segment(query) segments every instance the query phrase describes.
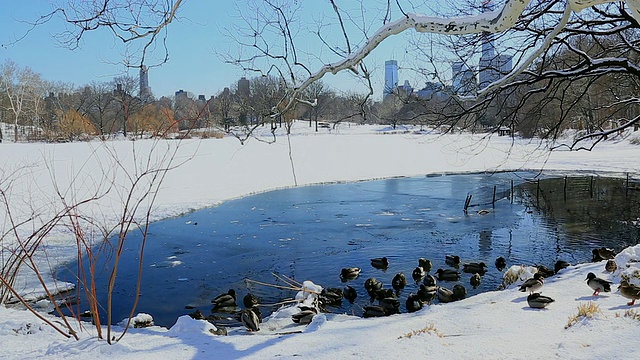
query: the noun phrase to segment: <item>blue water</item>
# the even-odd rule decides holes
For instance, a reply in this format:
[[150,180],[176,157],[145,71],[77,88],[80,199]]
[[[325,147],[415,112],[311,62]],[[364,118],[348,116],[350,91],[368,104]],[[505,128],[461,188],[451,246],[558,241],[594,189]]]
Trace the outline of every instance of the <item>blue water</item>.
[[[462,262],[483,261],[490,267],[478,289],[471,289],[468,274],[464,274],[459,282],[467,287],[469,295],[497,289],[503,274],[492,265],[498,256],[506,257],[508,264],[541,264],[552,268],[556,260],[561,259],[574,263],[589,261],[594,246],[613,246],[604,231],[589,233],[567,231],[562,222],[552,219],[526,204],[518,189],[514,203],[510,201],[511,180],[516,186],[534,174],[520,173],[498,173],[407,178],[305,187],[274,191],[226,202],[218,206],[152,224],[145,249],[142,293],[137,311],[151,314],[158,325],[171,326],[178,316],[200,309],[204,315],[211,314],[211,299],[233,287],[238,293],[238,304],[248,291],[258,295],[262,304],[273,303],[293,297],[296,292],[248,283],[245,279],[281,284],[271,273],[278,273],[300,281],[311,280],[325,287],[345,287],[338,276],[342,267],[360,267],[363,271],[358,279],[349,282],[358,292],[358,299],[353,305],[344,300],[342,306],[331,311],[360,315],[369,298],[362,285],[367,278],[375,277],[389,287],[396,272],[404,272],[410,284],[400,294],[402,305],[409,293],[417,291],[418,285],[411,280],[411,273],[422,256],[433,262],[432,274],[439,268],[449,268],[444,262],[446,254],[460,255]],[[127,318],[134,296],[141,236],[132,231],[119,271],[114,301],[114,322]],[[615,239],[618,249],[638,242],[638,234],[631,231]],[[390,266],[384,271],[372,268],[369,259],[383,256],[389,258]],[[473,195],[468,214],[462,212],[467,194]],[[59,279],[73,280],[66,270],[60,270]],[[492,205],[494,185],[497,193],[495,209]],[[444,282],[443,286],[450,288],[456,283]],[[105,289],[105,276],[98,287]],[[268,314],[272,309],[264,306],[263,313]],[[490,210],[484,215],[478,214],[478,210]]]

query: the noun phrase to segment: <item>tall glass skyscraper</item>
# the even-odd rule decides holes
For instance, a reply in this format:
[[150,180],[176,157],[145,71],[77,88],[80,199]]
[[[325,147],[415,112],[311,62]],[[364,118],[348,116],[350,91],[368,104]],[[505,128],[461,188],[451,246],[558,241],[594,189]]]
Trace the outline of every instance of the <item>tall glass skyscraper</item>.
[[398,82],[398,65],[396,60],[386,60],[385,63],[385,81],[383,93],[383,97],[385,97],[393,92],[397,88]]

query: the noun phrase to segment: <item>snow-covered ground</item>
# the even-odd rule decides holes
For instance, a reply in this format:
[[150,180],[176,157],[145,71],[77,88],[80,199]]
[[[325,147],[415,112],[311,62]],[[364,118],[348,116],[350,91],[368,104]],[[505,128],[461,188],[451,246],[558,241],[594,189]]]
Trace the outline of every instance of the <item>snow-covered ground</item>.
[[[146,140],[57,144],[0,144],[0,186],[8,198],[12,215],[19,219],[32,215],[46,220],[61,208],[56,186],[68,201],[82,199],[113,184],[119,189],[126,189],[127,174],[141,173],[149,162],[162,163],[161,155],[176,150],[175,164],[185,162],[169,172],[158,192],[151,215],[154,220],[174,216],[230,199],[279,188],[320,183],[442,173],[529,169],[631,173],[637,177],[640,172],[640,147],[622,138],[600,143],[593,152],[546,151],[536,143],[496,136],[483,140],[482,135],[454,134],[444,136],[407,131],[387,131],[381,126],[340,125],[337,129],[312,132],[307,123],[297,123],[291,136],[279,135],[275,144],[251,140],[242,145],[237,139]],[[617,256],[619,270],[613,274],[604,272],[604,263],[578,264],[545,281],[542,293],[557,300],[546,309],[536,310],[527,307],[526,295],[514,288],[482,294],[454,303],[433,305],[415,313],[365,319],[342,315],[317,315],[310,325],[295,327],[300,333],[282,334],[281,321],[276,318],[264,324],[261,332],[249,333],[242,328],[230,329],[228,337],[210,334],[211,324],[183,316],[171,330],[158,327],[131,330],[118,344],[109,345],[95,337],[95,330],[87,325],[77,341],[64,338],[29,312],[0,307],[0,358],[16,359],[57,358],[73,359],[142,358],[206,359],[263,358],[407,358],[411,357],[520,359],[525,358],[640,358],[640,348],[634,346],[640,321],[634,316],[637,306],[626,306],[627,300],[616,291],[621,272],[633,273],[640,257],[640,248],[633,247]],[[46,257],[37,259],[40,266],[53,266],[76,256],[75,241],[70,232],[55,230],[45,241]],[[83,211],[108,224],[116,223],[124,194],[115,192],[83,207]],[[584,280],[589,271],[614,282],[612,292],[594,296]],[[595,303],[600,310],[592,319],[580,318],[572,326],[565,328],[581,304]],[[20,277],[17,287],[25,294],[35,287],[33,276]],[[0,211],[0,225],[4,234],[9,228],[7,210]],[[32,227],[23,227],[19,235],[27,235]],[[3,240],[3,247],[11,241],[8,237]]]

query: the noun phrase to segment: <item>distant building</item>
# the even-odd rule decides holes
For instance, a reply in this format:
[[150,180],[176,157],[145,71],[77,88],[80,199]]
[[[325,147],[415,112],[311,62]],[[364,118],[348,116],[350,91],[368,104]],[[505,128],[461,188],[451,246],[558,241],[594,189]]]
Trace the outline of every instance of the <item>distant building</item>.
[[413,91],[413,87],[410,84],[408,80],[405,80],[403,85],[397,86],[397,91],[399,95],[401,95],[405,97],[412,95]]
[[140,68],[139,81],[139,97],[144,101],[150,101],[152,96],[151,90],[149,86],[148,71],[148,67],[144,65]]
[[461,61],[457,61],[452,64],[452,90],[454,94],[465,96],[474,94],[477,86],[476,82],[476,78],[473,70],[468,67],[465,63]]
[[418,98],[425,100],[430,100],[440,96],[442,94],[443,88],[442,84],[433,82],[426,82],[425,87],[419,90],[418,90],[416,94]]
[[248,97],[250,94],[250,84],[249,80],[244,77],[240,77],[242,78],[238,80],[238,87],[237,91],[238,95]]
[[[496,53],[494,41],[494,34],[486,32],[482,34],[482,51],[479,66],[479,86],[481,89],[498,80],[504,75],[508,73],[512,70],[512,56],[506,55],[500,55]],[[483,2],[482,7],[483,12],[493,10],[493,4],[491,0]]]
[[383,92],[383,98],[393,93],[396,89],[398,85],[398,64],[396,60],[386,60],[385,63],[385,80]]

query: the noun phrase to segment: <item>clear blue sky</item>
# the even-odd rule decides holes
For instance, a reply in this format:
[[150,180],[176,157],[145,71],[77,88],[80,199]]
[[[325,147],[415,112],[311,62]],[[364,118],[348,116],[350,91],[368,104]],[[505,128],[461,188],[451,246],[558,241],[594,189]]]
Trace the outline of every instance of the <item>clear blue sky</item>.
[[[3,1],[0,20],[0,63],[9,58],[21,66],[28,66],[48,80],[69,82],[79,86],[94,81],[110,81],[127,70],[119,63],[123,59],[122,46],[105,30],[86,34],[79,48],[74,50],[61,47],[55,40],[55,36],[65,29],[65,23],[58,18],[36,28],[15,44],[7,45],[17,37],[23,36],[30,26],[21,21],[32,21],[52,9],[48,1],[39,0],[35,1]],[[151,69],[149,73],[149,82],[155,96],[171,95],[180,88],[196,94],[214,95],[243,76],[251,77],[256,74],[246,74],[232,65],[223,63],[215,53],[235,52],[238,44],[223,36],[221,29],[230,29],[231,23],[239,21],[236,6],[244,7],[245,1],[220,0],[212,1],[186,0],[179,14],[180,19],[169,25],[167,44],[169,52],[169,61],[160,67]],[[390,39],[378,50],[373,53],[367,64],[374,73],[375,98],[381,97],[384,73],[384,61],[393,58],[398,60],[401,68],[405,57],[406,37],[401,35]],[[331,11],[328,1],[305,1],[305,23],[313,29],[315,20],[320,19],[323,11]],[[338,76],[329,75],[322,79],[332,87],[341,90],[359,90],[364,93],[367,89],[358,85],[347,74]],[[319,46],[315,41],[299,43],[309,46],[310,51]],[[400,70],[400,81],[411,75]],[[336,31],[333,35],[339,37],[340,33]],[[416,79],[411,83],[416,86]]]

